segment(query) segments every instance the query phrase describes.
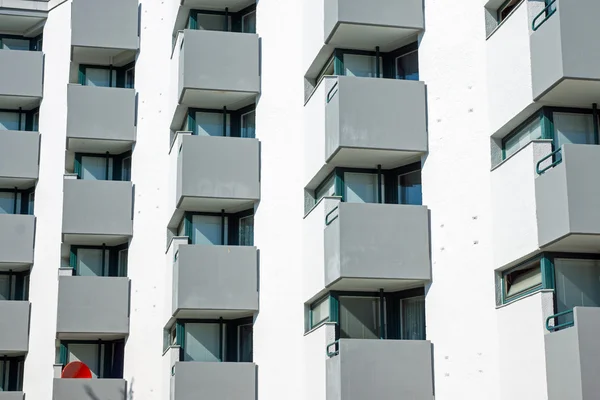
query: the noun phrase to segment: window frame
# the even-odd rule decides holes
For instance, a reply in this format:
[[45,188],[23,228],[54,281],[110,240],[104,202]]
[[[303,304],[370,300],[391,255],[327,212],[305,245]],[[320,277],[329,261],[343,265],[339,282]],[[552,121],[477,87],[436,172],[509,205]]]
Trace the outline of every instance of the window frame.
[[192,242],[193,228],[193,216],[197,215],[204,216],[221,216],[221,239],[222,245],[231,246],[240,246],[239,229],[239,219],[254,215],[254,208],[250,208],[236,213],[227,213],[223,212],[219,213],[209,212],[185,212],[182,220],[178,227],[177,231],[180,232],[182,223],[184,235],[188,237],[188,244],[195,244]]
[[[522,3],[522,0],[506,0],[500,5],[496,11],[496,20],[498,24],[498,25],[509,18],[513,13],[516,8]],[[502,17],[502,13],[506,8],[510,6],[513,1],[516,1],[512,10],[503,18]]]
[[198,14],[217,15],[225,17],[223,30],[219,30],[219,32],[231,32],[253,34],[257,32],[243,32],[243,17],[253,12],[256,12],[256,2],[236,12],[230,12],[226,9],[222,10],[191,9],[188,15],[187,25],[187,29],[194,30],[198,30]]
[[[5,355],[0,357],[0,393],[6,392],[23,391],[23,384],[24,366],[25,356],[11,356]],[[6,362],[9,362],[9,368],[6,368]],[[5,382],[7,383],[7,387],[5,389]]]
[[[242,117],[247,114],[256,110],[256,104],[251,104],[251,105],[234,110],[229,110],[225,107],[222,109],[188,108],[187,115],[182,125],[182,131],[188,131],[193,133],[191,134],[197,136],[198,132],[196,120],[196,113],[199,112],[215,114],[222,114],[224,122],[223,127],[223,135],[218,137],[227,137],[246,138],[241,136],[242,126]],[[229,135],[227,135],[227,119],[229,119]]]
[[29,51],[42,51],[42,47],[41,45],[43,38],[43,34],[33,37],[27,37],[19,35],[5,34],[0,34],[0,51],[4,50],[3,47],[3,39],[8,39],[27,40],[29,43]]
[[6,189],[0,188],[0,193],[13,193],[13,202],[14,213],[9,215],[34,215],[35,193],[35,187],[32,187],[28,189]]
[[[122,345],[124,350],[125,343],[125,339],[118,339],[114,340],[60,340],[58,359],[57,364],[62,365],[63,369],[68,363],[69,353],[68,344],[90,345],[94,345],[98,346],[98,365],[95,366],[97,371],[101,372],[102,376],[99,374],[97,379],[123,379],[124,358],[119,360],[114,359],[116,345]],[[113,369],[120,369],[120,374],[113,374]]]
[[[107,65],[84,64],[79,64],[78,73],[78,82],[80,85],[87,86],[87,69],[94,69],[109,70],[109,86],[101,86],[103,87],[127,89],[126,84],[126,75],[129,70],[134,70],[134,75],[133,88],[135,88],[135,61],[124,65],[120,67],[116,67],[112,65],[106,66]],[[114,82],[114,87],[112,84],[113,76],[112,71],[116,71],[116,82]]]
[[108,177],[110,168],[107,161],[105,168],[105,180],[110,181],[123,181],[123,162],[124,160],[132,157],[132,151],[127,151],[119,154],[113,154],[107,153],[103,154],[93,153],[82,153],[76,152],[74,158],[74,172],[77,176],[77,179],[83,179],[82,174],[83,172],[82,157],[104,158],[108,161],[109,159],[112,160],[112,176]]
[[[7,271],[0,271],[0,276],[9,276],[9,286],[8,301],[25,301],[29,300],[28,296],[29,292],[29,279],[31,271],[28,268],[28,270],[16,272],[11,270]],[[13,285],[14,287],[14,294],[13,291]]]
[[[12,109],[8,109],[0,108],[0,112],[5,113],[11,113],[18,114],[19,120],[19,129],[15,131],[24,132],[36,132],[40,130],[33,130],[35,123],[35,115],[38,114],[38,125],[39,123],[39,107],[36,107],[30,110]],[[20,129],[23,127],[25,129]]]

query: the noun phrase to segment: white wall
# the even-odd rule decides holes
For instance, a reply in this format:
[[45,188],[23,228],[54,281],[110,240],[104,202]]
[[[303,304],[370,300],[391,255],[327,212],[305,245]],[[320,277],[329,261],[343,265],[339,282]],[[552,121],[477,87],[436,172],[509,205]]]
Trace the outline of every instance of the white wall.
[[168,98],[170,83],[169,75],[172,23],[169,17],[171,10],[169,2],[158,2],[150,0],[141,0],[140,51],[137,59],[135,88],[138,93],[137,141],[134,148],[132,160],[132,179],[134,186],[134,205],[133,238],[130,244],[128,274],[131,280],[130,331],[125,350],[124,378],[128,380],[130,399],[168,399],[161,394],[164,371],[162,367],[163,322],[162,317],[164,290],[170,290],[163,281],[165,268],[166,228],[169,216],[166,205],[169,185],[169,128],[170,120]]
[[538,250],[538,236],[536,212],[535,179],[537,175],[535,168],[538,161],[551,152],[551,142],[537,141],[529,144],[504,162],[491,172],[492,188],[493,244],[494,260],[494,269],[500,268],[534,253]]
[[257,33],[261,37],[262,61],[261,65],[262,79],[261,95],[257,105],[256,118],[256,134],[261,143],[261,200],[255,215],[255,243],[260,253],[260,288],[259,311],[254,328],[254,361],[258,366],[258,391],[260,400],[302,399],[303,353],[302,349],[304,321],[302,294],[302,221],[304,206],[302,174],[303,137],[303,94],[302,47],[302,1],[260,0],[257,5]]
[[550,291],[545,293],[538,293],[502,307],[497,310],[499,337],[499,353],[500,379],[499,384],[494,387],[499,388],[502,400],[547,400],[547,393],[544,337],[545,331],[545,318],[553,314],[553,295]]
[[63,178],[65,162],[67,91],[70,57],[70,2],[66,2],[54,9],[49,15],[44,31],[43,51],[45,55],[44,88],[44,98],[40,107],[40,125],[41,139],[39,181],[36,187],[34,213],[36,217],[36,231],[33,269],[31,273],[29,296],[31,307],[29,349],[25,364],[23,388],[28,400],[47,400],[52,392],[55,356],[55,349],[58,283],[58,270],[61,260],[61,248],[63,185]]
[[326,347],[335,340],[335,324],[325,324],[312,331],[303,337],[303,364],[304,372],[302,384],[304,388],[302,395],[296,398],[306,400],[326,400],[326,362],[327,358],[326,351]]
[[301,7],[299,17],[302,19],[300,28],[303,35],[302,50],[303,48],[302,59],[302,72],[300,78],[306,74],[317,56],[324,46],[324,0],[303,0],[298,3]]
[[326,88],[331,87],[326,84],[326,81],[332,81],[336,78],[326,78],[316,89],[309,100],[303,108],[304,120],[304,130],[303,132],[305,153],[303,163],[304,167],[303,184],[306,185],[310,182],[325,164],[325,120]]
[[427,84],[429,145],[430,150],[423,167],[423,201],[431,211],[432,265],[432,285],[428,288],[426,303],[427,339],[434,343],[435,399],[497,400],[499,387],[497,356],[498,347],[495,308],[495,288],[492,258],[490,179],[490,143],[488,126],[485,28],[484,11],[481,0],[463,0],[457,8],[455,2],[439,1],[425,3],[425,33],[421,38],[419,52],[420,77]]

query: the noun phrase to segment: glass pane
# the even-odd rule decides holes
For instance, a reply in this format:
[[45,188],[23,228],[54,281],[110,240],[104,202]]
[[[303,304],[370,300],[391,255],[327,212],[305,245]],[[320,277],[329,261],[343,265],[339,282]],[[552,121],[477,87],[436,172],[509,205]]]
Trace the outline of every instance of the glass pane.
[[29,194],[28,211],[28,215],[33,215],[34,213],[35,196],[35,192],[33,192]]
[[[227,244],[222,242],[221,229],[222,222],[220,216],[193,215],[192,220],[192,244],[201,244],[220,245]],[[224,233],[225,241],[227,236],[226,230]],[[227,225],[227,217],[225,220],[225,229]]]
[[247,14],[243,16],[242,21],[242,32],[247,33],[256,33],[256,12],[254,11],[252,12]]
[[126,70],[125,75],[125,88],[134,88],[134,84],[135,70],[134,68],[129,68],[131,69]]
[[571,143],[580,144],[595,144],[593,121],[593,116],[588,114],[577,114],[561,113],[555,112],[553,115],[555,132],[555,136],[557,140],[557,148],[565,144]]
[[27,39],[5,38],[6,39],[2,39],[2,41],[3,49],[8,50],[20,50],[29,51],[30,47],[30,41]]
[[330,313],[330,300],[329,296],[314,305],[311,311],[311,328],[316,326],[320,323],[324,321],[329,319]]
[[184,361],[216,362],[220,361],[220,327],[218,323],[211,324],[209,323],[185,323],[185,338]]
[[126,277],[127,276],[128,264],[128,251],[129,250],[125,249],[124,250],[120,250],[118,254],[118,276],[122,277]]
[[101,375],[102,365],[99,366],[99,361],[101,361],[101,357],[99,358],[98,344],[80,344],[72,343],[68,345],[68,349],[69,353],[68,362],[79,361],[83,363],[90,368],[92,374],[92,378],[97,378]]
[[240,218],[239,223],[239,244],[245,246],[253,246],[254,242],[253,241],[253,232],[254,216],[253,215],[249,216]]
[[396,58],[396,79],[413,80],[418,81],[419,79],[418,57],[418,53],[419,52],[415,51]]
[[33,117],[33,131],[39,131],[39,112],[36,112]]
[[[376,70],[376,57],[372,56],[351,54],[344,54],[343,58],[345,71],[345,75],[349,76],[366,77],[377,77]],[[381,70],[382,66],[381,57],[380,58],[380,70],[379,77],[381,77]]]
[[399,204],[422,205],[422,196],[421,175],[421,171],[419,170],[398,177],[398,198]]
[[116,71],[113,71],[113,79],[112,83],[110,77],[111,77],[109,69],[91,68],[85,68],[86,81],[86,85],[90,86],[105,87],[116,86]]
[[238,362],[253,362],[253,352],[252,348],[253,344],[253,328],[252,324],[248,324],[239,326],[238,335],[239,339],[238,352]]
[[242,115],[241,122],[241,137],[246,138],[255,138],[255,110],[250,112]]
[[15,209],[15,192],[0,192],[0,214],[15,214],[16,210]]
[[20,130],[19,117],[19,112],[0,112],[0,130],[16,130],[14,131]]
[[504,283],[507,297],[510,297],[541,285],[542,284],[541,269],[540,263],[537,262],[532,265],[531,264],[507,274],[504,279]]
[[401,300],[402,320],[402,339],[409,340],[425,340],[425,300],[424,295],[420,297],[410,298]]
[[[196,126],[196,134],[200,136],[223,136],[223,124],[224,120],[223,117],[223,113],[195,112]],[[225,136],[230,136],[230,121],[229,114],[227,114],[226,121],[226,129]]]
[[131,181],[131,157],[128,157],[123,159],[122,164],[122,170],[121,177],[122,181]]
[[209,14],[205,14],[197,13],[197,29],[200,30],[225,31],[227,30],[226,24],[226,20],[224,15]]
[[517,152],[520,149],[524,147],[533,140],[540,139],[542,136],[541,122],[540,118],[535,118],[535,119],[523,127],[504,143],[504,149],[505,153],[504,158],[506,158]]
[[339,298],[340,306],[340,338],[363,339],[376,339],[380,338],[379,298],[359,297],[348,297],[344,296]]
[[555,259],[557,312],[560,312],[572,309],[577,306],[596,307],[600,307],[600,260]]
[[11,300],[9,293],[11,292],[10,284],[11,280],[9,275],[0,275],[0,301],[9,300]]
[[[107,159],[103,157],[83,156],[81,160],[82,168],[81,178],[85,180],[107,180],[107,167],[106,165]],[[108,176],[110,176],[110,169],[109,167]]]
[[378,179],[377,174],[353,173],[348,173],[349,172],[343,174],[346,188],[346,202],[369,203],[378,203],[377,183]]
[[0,360],[0,392],[4,391],[8,391],[9,383],[9,377],[10,365],[11,361],[9,360],[3,361],[5,360]]
[[108,274],[108,264],[109,258],[107,249],[105,250],[104,267],[103,266],[103,249],[89,249],[81,248],[77,250],[77,265],[76,267],[78,276],[104,276]]

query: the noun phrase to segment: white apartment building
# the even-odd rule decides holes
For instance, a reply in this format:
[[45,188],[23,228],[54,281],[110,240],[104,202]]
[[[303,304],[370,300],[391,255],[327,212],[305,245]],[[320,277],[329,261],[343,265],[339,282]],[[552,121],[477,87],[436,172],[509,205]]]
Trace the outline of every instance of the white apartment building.
[[[600,359],[600,178],[599,69],[600,2],[590,0],[67,0],[0,0],[0,400],[598,400]],[[64,366],[84,363],[92,378],[75,378]]]

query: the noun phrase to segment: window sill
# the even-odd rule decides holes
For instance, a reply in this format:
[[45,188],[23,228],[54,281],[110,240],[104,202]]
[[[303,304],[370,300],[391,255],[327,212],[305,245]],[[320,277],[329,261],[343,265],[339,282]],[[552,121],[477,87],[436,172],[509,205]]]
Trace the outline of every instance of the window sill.
[[536,295],[542,293],[554,293],[554,290],[550,289],[539,289],[537,290],[519,297],[511,300],[509,302],[499,305],[496,306],[496,309],[500,309],[515,303],[522,300]]

